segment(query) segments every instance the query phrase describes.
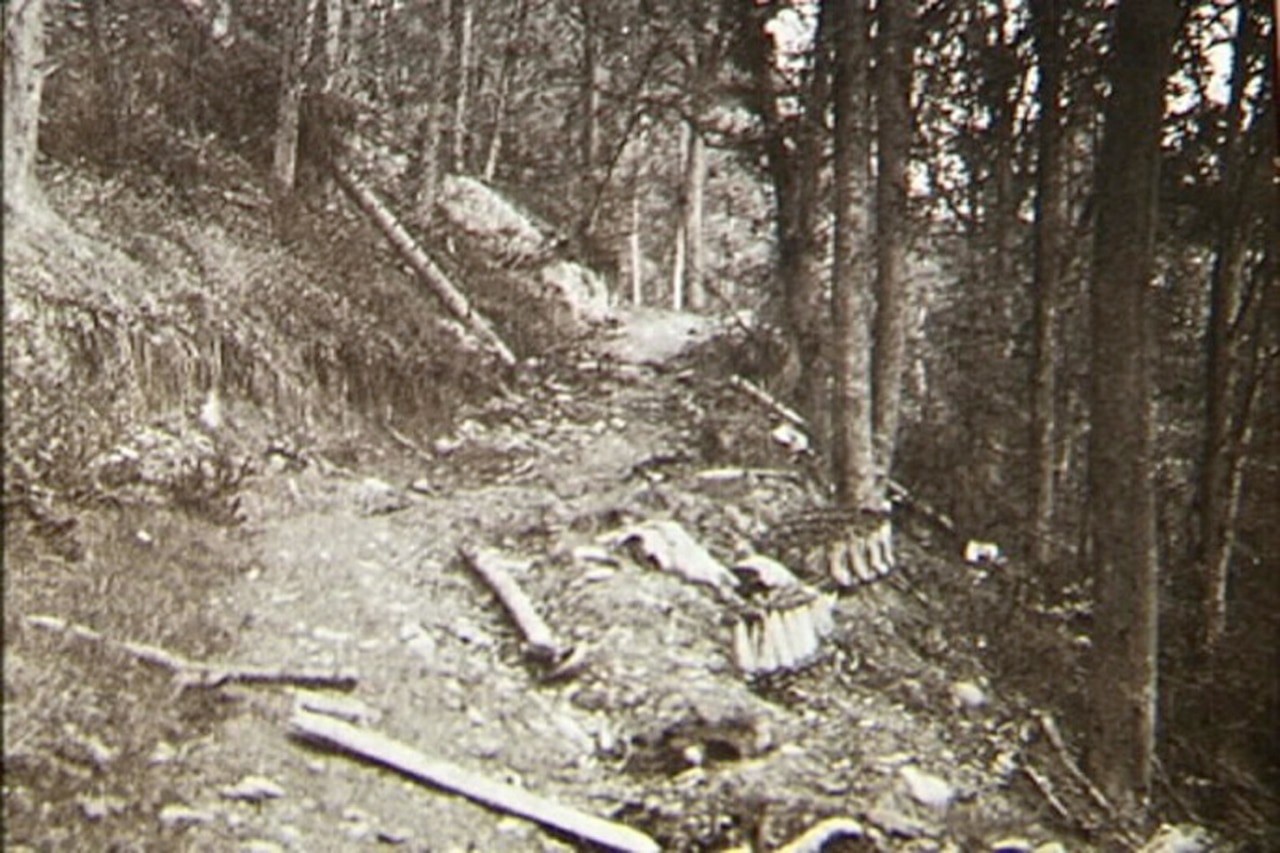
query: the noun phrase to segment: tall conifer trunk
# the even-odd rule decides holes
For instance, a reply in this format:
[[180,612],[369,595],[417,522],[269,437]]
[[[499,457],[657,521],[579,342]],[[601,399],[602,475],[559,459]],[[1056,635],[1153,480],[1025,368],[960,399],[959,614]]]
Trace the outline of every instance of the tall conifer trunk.
[[1091,286],[1092,360],[1088,495],[1095,605],[1091,675],[1088,765],[1098,783],[1113,800],[1130,809],[1141,808],[1149,795],[1154,754],[1157,700],[1158,574],[1151,458],[1151,397],[1148,379],[1146,295],[1153,274],[1164,86],[1181,11],[1177,0],[1122,0],[1118,8],[1109,76],[1112,89],[1105,108],[1103,139],[1096,177],[1098,215]]
[[865,0],[834,0],[836,28],[834,177],[835,189],[835,253],[833,267],[833,387],[831,455],[837,498],[841,505],[854,508],[877,507],[873,438],[871,354],[870,275],[866,259],[870,240],[870,130],[866,123],[869,53],[870,49]]

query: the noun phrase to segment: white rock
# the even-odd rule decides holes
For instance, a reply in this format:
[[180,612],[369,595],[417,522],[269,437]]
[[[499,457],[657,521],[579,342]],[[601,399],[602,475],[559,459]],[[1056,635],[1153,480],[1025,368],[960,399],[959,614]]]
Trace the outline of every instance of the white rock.
[[991,848],[992,853],[1033,853],[1035,848],[1032,842],[1025,838],[1012,837],[1001,839],[992,843]]
[[1137,853],[1203,853],[1211,848],[1212,840],[1209,834],[1204,828],[1193,825],[1175,825],[1163,824],[1152,837]]
[[799,582],[793,573],[783,564],[767,556],[760,554],[753,554],[735,563],[734,568],[735,573],[752,575],[761,585],[771,589],[796,586]]
[[1055,841],[1050,841],[1035,847],[1034,853],[1068,853],[1066,846],[1059,842]]
[[774,441],[796,455],[807,453],[811,448],[811,441],[805,433],[789,423],[783,423],[771,431],[771,436]]
[[219,793],[224,799],[252,802],[260,802],[270,799],[276,799],[284,796],[285,790],[272,780],[262,776],[250,775],[245,777],[234,785],[222,788]]
[[953,700],[957,706],[972,710],[978,710],[988,705],[988,698],[980,686],[974,682],[965,680],[953,683],[951,690]]
[[910,765],[900,768],[900,774],[906,784],[908,793],[916,802],[934,809],[946,809],[955,798],[955,789],[950,783],[940,777],[920,770]]

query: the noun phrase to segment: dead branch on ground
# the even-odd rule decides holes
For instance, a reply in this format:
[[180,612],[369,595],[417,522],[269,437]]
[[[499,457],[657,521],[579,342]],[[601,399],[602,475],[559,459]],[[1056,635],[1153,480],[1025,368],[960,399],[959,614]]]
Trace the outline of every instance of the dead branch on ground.
[[519,816],[611,850],[657,853],[660,848],[650,837],[627,826],[592,815],[505,783],[492,780],[453,764],[427,755],[381,734],[327,717],[299,711],[290,722],[290,735],[305,741],[347,752],[397,771],[420,782],[453,792],[500,811]]
[[281,668],[234,664],[209,664],[191,661],[156,646],[128,641],[114,640],[91,628],[48,615],[31,615],[25,620],[34,627],[62,634],[68,638],[101,645],[139,661],[167,670],[182,688],[215,688],[230,684],[250,685],[263,684],[285,684],[316,689],[323,688],[350,691],[355,689],[358,679],[353,673],[335,670],[290,670]]

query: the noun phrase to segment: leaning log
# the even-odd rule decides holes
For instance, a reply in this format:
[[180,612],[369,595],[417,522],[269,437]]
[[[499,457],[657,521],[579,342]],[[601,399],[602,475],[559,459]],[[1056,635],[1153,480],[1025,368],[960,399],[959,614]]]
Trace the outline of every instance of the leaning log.
[[324,716],[300,711],[294,714],[290,724],[290,735],[321,746],[342,750],[399,772],[420,782],[453,792],[495,809],[527,819],[607,849],[640,853],[655,853],[661,848],[650,837],[627,826],[592,815],[503,782],[490,779],[443,760],[429,756],[384,735]]
[[497,333],[490,321],[472,307],[467,297],[451,282],[446,274],[417,242],[383,201],[344,165],[334,163],[332,170],[337,184],[369,219],[375,224],[402,259],[440,299],[450,313],[467,327],[509,367],[517,363],[514,354]]

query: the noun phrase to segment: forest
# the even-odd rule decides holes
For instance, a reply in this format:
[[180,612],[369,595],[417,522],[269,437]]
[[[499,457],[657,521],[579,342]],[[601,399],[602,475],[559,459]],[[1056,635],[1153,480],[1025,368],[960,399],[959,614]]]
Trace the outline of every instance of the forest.
[[[65,732],[120,727],[114,659],[80,658],[42,633],[41,612],[202,657],[237,647],[235,627],[209,625],[197,597],[235,589],[286,523],[260,506],[300,506],[298,470],[345,478],[370,517],[368,484],[418,465],[490,470],[472,424],[503,405],[592,406],[622,394],[600,422],[640,448],[649,425],[687,426],[630,468],[659,489],[655,466],[776,464],[742,449],[746,406],[762,407],[797,433],[781,466],[813,487],[805,509],[847,520],[874,561],[880,520],[890,520],[902,571],[937,560],[940,587],[921,576],[894,589],[983,635],[973,653],[996,685],[1063,721],[1048,727],[1097,821],[1077,820],[1064,849],[1265,850],[1280,842],[1280,237],[1280,44],[1274,3],[1253,0],[10,0],[4,10],[6,836],[34,848],[112,839],[113,804],[67,835],[47,835],[113,775],[88,734],[71,738],[91,767],[67,771]],[[762,826],[712,832],[616,812],[672,849],[784,849]],[[591,349],[608,334],[641,337],[640,323],[699,342],[689,373]],[[859,849],[1012,849],[958,830],[898,832],[865,811]],[[1193,824],[1214,833],[1209,846],[1141,846],[1159,824]],[[426,493],[446,519],[465,514],[444,473]],[[551,439],[528,408],[504,451]],[[1080,810],[1032,776],[1038,797],[1066,825]],[[659,507],[715,543],[704,516],[696,526],[669,494]],[[587,353],[594,373],[561,380],[551,374]],[[509,546],[520,538],[478,510],[480,527]],[[573,470],[587,478],[595,440],[583,434]],[[549,461],[536,458],[489,478],[506,484]],[[670,405],[665,419],[640,394],[652,382]],[[229,713],[204,696],[201,731]],[[165,558],[151,540],[160,525],[173,531]],[[810,692],[825,698],[844,683],[833,675]],[[141,780],[120,801],[151,803]],[[752,396],[709,389],[712,374]],[[962,579],[982,575],[980,602]]]

